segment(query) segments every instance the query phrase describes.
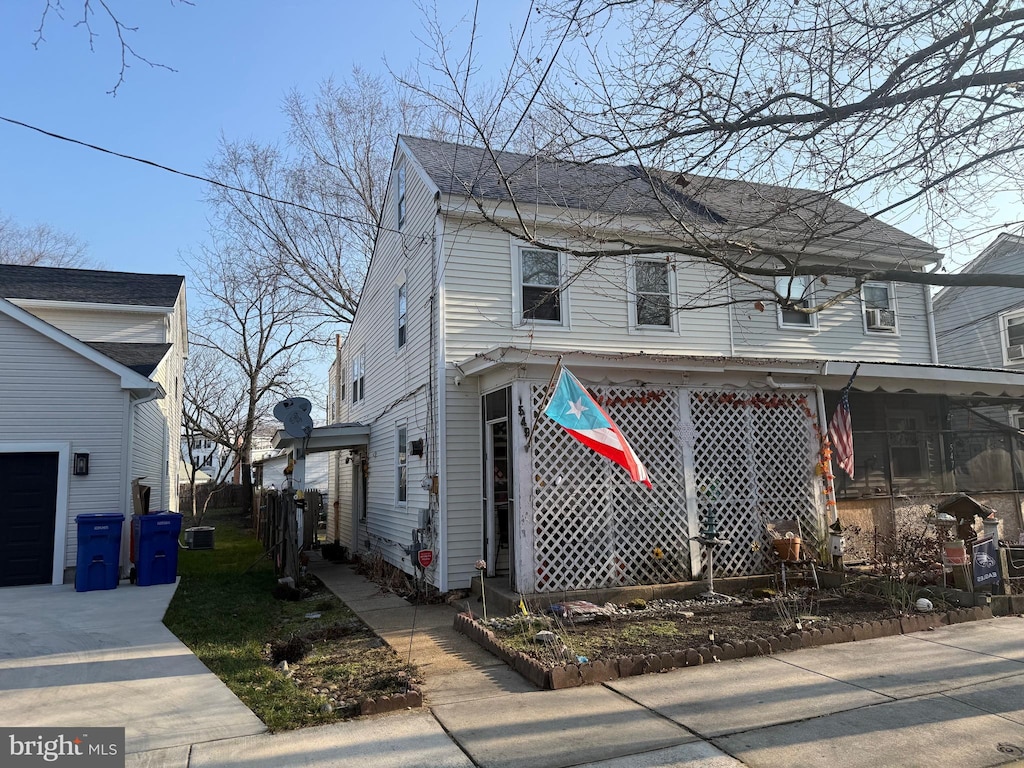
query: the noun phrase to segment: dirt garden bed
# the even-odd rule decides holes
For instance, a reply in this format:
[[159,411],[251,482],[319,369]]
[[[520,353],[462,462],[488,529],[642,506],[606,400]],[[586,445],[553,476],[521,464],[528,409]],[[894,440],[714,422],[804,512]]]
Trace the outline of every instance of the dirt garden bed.
[[938,609],[926,612],[900,613],[891,603],[868,594],[822,592],[758,598],[747,595],[734,600],[714,599],[635,601],[629,605],[555,604],[553,610],[487,620],[464,613],[457,617],[454,626],[511,665],[540,688],[563,688],[652,672],[793,650],[799,648],[880,637],[930,629],[937,626],[993,617],[989,607]]

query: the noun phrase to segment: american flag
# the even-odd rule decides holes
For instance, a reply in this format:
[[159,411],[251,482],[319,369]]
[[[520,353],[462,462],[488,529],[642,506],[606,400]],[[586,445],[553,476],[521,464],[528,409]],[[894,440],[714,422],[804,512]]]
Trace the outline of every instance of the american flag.
[[829,424],[828,435],[834,449],[834,456],[839,467],[843,469],[852,480],[854,475],[854,459],[853,438],[849,399],[849,387],[842,389],[840,401]]

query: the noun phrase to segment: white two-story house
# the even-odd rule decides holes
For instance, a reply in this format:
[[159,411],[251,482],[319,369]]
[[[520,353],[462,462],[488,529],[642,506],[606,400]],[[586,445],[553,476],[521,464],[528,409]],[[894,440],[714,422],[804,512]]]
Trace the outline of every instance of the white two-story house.
[[130,517],[137,506],[132,484],[148,490],[149,511],[177,510],[182,372],[187,351],[185,286],[182,276],[9,265],[0,265],[0,482],[6,490],[6,502],[0,506],[0,586],[72,581],[77,559],[76,516],[85,513],[122,513],[125,517],[120,565],[127,574]]
[[[1024,394],[1024,377],[1014,373],[938,365],[929,286],[907,282],[867,282],[817,315],[795,310],[855,286],[852,278],[797,277],[778,287],[786,302],[766,303],[747,280],[730,277],[711,261],[670,253],[649,197],[657,188],[634,167],[584,165],[403,136],[397,142],[386,208],[356,316],[331,371],[330,434],[349,442],[332,456],[327,538],[414,572],[420,546],[435,554],[423,575],[441,591],[468,586],[479,560],[518,592],[529,593],[696,580],[706,576],[707,554],[694,541],[713,514],[723,545],[715,552],[715,575],[750,575],[766,569],[766,519],[797,519],[813,547],[838,513],[844,524],[878,525],[900,504],[918,503],[956,491],[956,461],[947,424],[965,399]],[[670,193],[686,226],[727,240],[730,227],[751,237],[750,218],[769,207],[787,211],[760,235],[778,250],[803,242],[802,258],[922,272],[941,260],[932,246],[822,196],[755,184],[676,175]],[[592,390],[647,467],[653,488],[637,485],[622,469],[573,440],[542,411],[558,360]],[[841,390],[857,369],[850,399],[856,448],[854,477],[831,481],[821,438]],[[570,254],[585,228],[614,246],[618,227],[645,233],[643,254],[585,259]],[[827,226],[810,248],[800,227],[811,217]],[[1019,526],[1020,501],[1004,508],[1008,525]]]

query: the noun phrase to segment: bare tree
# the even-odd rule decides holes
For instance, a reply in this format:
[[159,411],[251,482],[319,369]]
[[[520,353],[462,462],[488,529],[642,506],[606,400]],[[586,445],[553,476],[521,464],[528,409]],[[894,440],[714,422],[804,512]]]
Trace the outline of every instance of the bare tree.
[[430,109],[415,106],[406,93],[389,78],[368,75],[357,67],[347,82],[324,81],[313,100],[294,90],[286,99],[285,108],[292,125],[282,146],[270,146],[248,141],[223,141],[219,155],[211,164],[211,176],[235,188],[212,187],[208,198],[219,227],[279,270],[283,286],[301,296],[325,316],[346,324],[353,316],[378,227],[397,134],[411,129],[437,131],[429,122]]
[[[90,50],[94,52],[97,40],[102,36],[101,28],[110,31],[116,39],[120,62],[120,66],[117,79],[109,94],[116,95],[125,78],[127,70],[135,63],[139,63],[173,72],[171,67],[147,58],[134,47],[132,40],[139,27],[130,25],[115,7],[113,0],[79,0],[74,3],[74,9],[71,13],[63,0],[44,0],[33,46],[37,49],[46,42],[45,35],[47,28],[54,23],[71,23],[73,27],[80,29],[86,34]],[[193,5],[192,0],[171,0],[171,4]]]
[[90,268],[96,266],[92,259],[87,257],[87,245],[74,235],[62,232],[46,224],[22,225],[9,216],[0,218],[0,264],[16,264],[28,266],[44,266],[78,268]]
[[[238,443],[245,426],[247,388],[242,380],[238,366],[226,365],[221,352],[211,348],[198,346],[194,343],[183,377],[182,459],[184,463],[192,501],[193,524],[200,524],[214,495],[229,483],[242,458]],[[195,460],[196,449],[206,442],[211,442],[219,460],[212,462],[213,473],[207,485],[208,491],[200,507],[196,491],[197,481],[201,467]]]
[[[233,241],[216,232],[211,244],[192,256],[192,285],[202,297],[203,310],[192,327],[191,348],[205,350],[200,358],[218,369],[208,400],[200,401],[204,396],[202,389],[193,390],[194,412],[201,428],[214,426],[238,457],[245,500],[244,513],[251,512],[252,481],[250,463],[254,435],[265,422],[275,400],[309,390],[303,380],[307,364],[316,356],[324,322],[308,303],[284,287],[282,277],[275,264],[264,259],[262,253],[247,250],[245,241]],[[203,376],[201,367],[195,376]]]
[[[925,237],[946,238],[1022,224],[1004,219],[993,225],[995,193],[1013,190],[1020,205],[1020,179],[1024,171],[1024,9],[987,0],[552,0],[543,7],[548,47],[532,59],[516,58],[501,103],[514,120],[469,110],[472,89],[464,64],[449,57],[447,40],[435,33],[432,40],[443,88],[422,87],[473,128],[487,155],[486,170],[457,180],[479,215],[522,240],[572,253],[586,267],[609,257],[669,254],[683,262],[710,265],[721,275],[720,290],[709,291],[691,304],[770,301],[804,314],[820,311],[858,293],[865,280],[896,280],[930,285],[1024,285],[1022,276],[921,272],[935,255],[928,243],[879,225],[918,213],[926,217]],[[532,181],[554,158],[584,160],[590,165],[569,171],[586,180],[587,199],[574,201],[578,215],[566,213],[557,222],[537,215],[539,205],[573,210],[568,200],[541,199]],[[513,205],[513,214],[503,216],[474,192],[488,173],[496,174],[490,189]],[[527,136],[547,160],[500,152]],[[514,135],[495,142],[493,125],[512,125]]]

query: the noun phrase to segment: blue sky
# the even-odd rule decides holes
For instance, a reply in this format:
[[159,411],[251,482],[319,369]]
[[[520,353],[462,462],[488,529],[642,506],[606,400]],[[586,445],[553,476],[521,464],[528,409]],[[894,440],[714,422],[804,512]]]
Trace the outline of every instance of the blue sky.
[[[109,1],[125,22],[140,27],[129,39],[143,56],[176,69],[175,73],[134,61],[115,97],[106,93],[117,83],[120,51],[110,25],[96,17],[94,52],[83,29],[72,26],[81,13],[81,0],[64,0],[65,21],[52,16],[45,30],[45,42],[32,48],[45,0],[20,0],[0,6],[0,115],[57,133],[202,176],[221,138],[279,141],[288,126],[280,108],[284,95],[293,88],[312,94],[319,82],[332,75],[342,80],[356,63],[369,71],[406,70],[424,51],[421,15],[411,0],[380,0],[370,3],[339,0],[196,0],[193,6],[167,0],[145,2]],[[44,223],[86,241],[90,257],[112,270],[185,273],[179,254],[204,240],[207,228],[204,184],[33,133],[27,129],[0,122],[0,213],[25,224]],[[485,74],[508,63],[512,27],[520,29],[530,4],[521,0],[483,1],[476,50]],[[472,15],[473,4],[467,0],[437,0],[446,27]]]
[[[280,109],[284,95],[293,87],[310,95],[325,77],[345,78],[355,63],[369,71],[385,71],[384,58],[394,71],[405,71],[419,56],[431,57],[417,37],[422,37],[422,17],[413,0],[195,0],[194,6],[168,0],[108,0],[125,22],[140,27],[129,39],[144,56],[177,69],[175,73],[133,62],[115,98],[107,93],[118,80],[119,48],[110,26],[97,16],[94,52],[83,29],[73,27],[84,0],[64,0],[66,19],[50,18],[39,49],[32,48],[45,0],[9,0],[0,5],[0,114],[58,133],[200,175],[216,153],[220,137],[271,142],[281,139],[288,125]],[[45,223],[86,241],[90,256],[108,269],[185,273],[180,254],[206,239],[204,184],[65,143],[0,121],[0,216],[11,216],[21,224]],[[531,4],[526,0],[482,0],[475,54],[483,78],[492,77],[510,60],[513,35],[518,33]],[[472,15],[473,0],[436,0],[444,25],[450,27]],[[950,248],[947,269],[961,265],[995,237],[992,231],[969,244]],[[1015,200],[999,208],[991,224],[994,228],[1021,217]],[[914,233],[920,227],[919,219],[891,222]],[[459,52],[469,34],[466,25],[452,49]]]

